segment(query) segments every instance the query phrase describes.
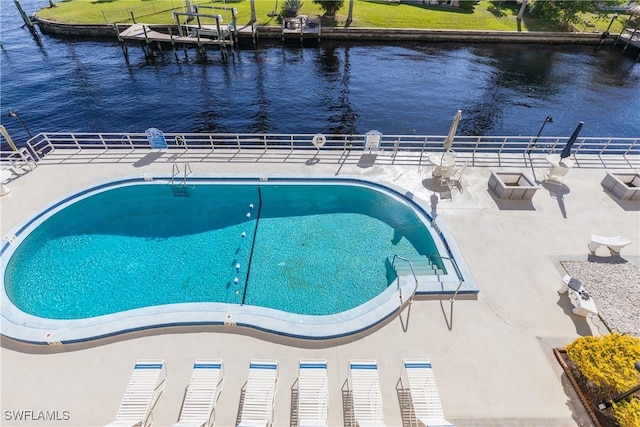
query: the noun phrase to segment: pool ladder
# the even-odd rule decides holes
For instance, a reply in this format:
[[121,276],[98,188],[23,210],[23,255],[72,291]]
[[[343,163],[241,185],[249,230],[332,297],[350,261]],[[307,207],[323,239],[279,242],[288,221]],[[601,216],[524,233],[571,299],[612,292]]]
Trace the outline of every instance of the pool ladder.
[[189,163],[184,163],[184,171],[181,179],[176,179],[180,174],[180,167],[178,163],[173,163],[172,166],[171,186],[174,196],[179,197],[189,197],[188,189],[186,184],[187,182],[187,176],[191,175],[192,171]]

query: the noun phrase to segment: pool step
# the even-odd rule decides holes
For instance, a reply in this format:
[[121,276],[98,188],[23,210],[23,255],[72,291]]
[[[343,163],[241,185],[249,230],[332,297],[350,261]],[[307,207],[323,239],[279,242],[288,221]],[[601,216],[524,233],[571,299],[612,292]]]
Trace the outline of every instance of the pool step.
[[443,271],[439,269],[436,265],[432,264],[430,260],[425,256],[417,256],[415,257],[406,257],[410,260],[413,267],[413,274],[411,267],[407,261],[396,258],[394,266],[393,263],[393,257],[388,257],[387,261],[395,270],[397,276],[403,276],[415,274],[417,276],[443,274]]
[[176,197],[189,197],[190,195],[187,186],[179,184],[176,184],[171,186],[173,195]]

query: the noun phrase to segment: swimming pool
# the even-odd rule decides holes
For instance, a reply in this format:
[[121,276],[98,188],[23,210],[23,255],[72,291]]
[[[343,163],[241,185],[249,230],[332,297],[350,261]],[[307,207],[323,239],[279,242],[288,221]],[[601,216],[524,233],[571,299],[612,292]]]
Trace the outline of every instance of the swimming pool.
[[421,282],[441,285],[461,276],[460,269],[448,262],[451,248],[442,234],[432,230],[428,213],[415,202],[393,188],[359,179],[304,179],[294,178],[194,178],[184,185],[173,185],[165,178],[132,178],[106,183],[65,198],[27,222],[2,249],[3,313],[10,329],[17,325],[30,325],[29,340],[38,335],[49,341],[69,342],[94,338],[134,329],[179,324],[221,324],[249,326],[291,336],[314,338],[328,338],[362,331],[391,315],[414,292],[415,280],[397,276],[392,264],[399,259],[430,259],[436,274],[421,278]]

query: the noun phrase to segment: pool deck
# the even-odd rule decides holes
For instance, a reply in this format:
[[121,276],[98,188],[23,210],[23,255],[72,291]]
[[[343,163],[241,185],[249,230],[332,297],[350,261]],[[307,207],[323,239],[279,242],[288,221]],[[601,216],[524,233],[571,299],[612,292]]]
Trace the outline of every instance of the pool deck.
[[[2,426],[54,425],[65,426],[97,426],[112,422],[136,359],[163,359],[167,362],[168,383],[153,412],[154,425],[164,426],[176,423],[194,359],[223,359],[226,379],[216,410],[216,426],[231,426],[236,424],[241,394],[251,359],[277,359],[280,367],[273,425],[295,425],[292,405],[299,358],[327,359],[329,375],[329,425],[351,425],[349,410],[343,403],[349,359],[374,359],[378,361],[386,425],[404,425],[398,389],[403,358],[426,358],[432,361],[446,418],[459,426],[590,426],[590,421],[551,351],[583,335],[608,333],[604,325],[572,314],[569,296],[557,294],[563,274],[560,260],[587,260],[590,234],[627,237],[633,242],[622,250],[622,258],[637,263],[640,259],[640,202],[617,202],[599,185],[606,172],[638,173],[640,158],[579,156],[561,186],[543,183],[531,202],[501,202],[488,192],[487,185],[491,170],[532,172],[521,156],[483,156],[465,171],[461,189],[448,194],[430,178],[429,166],[386,154],[351,153],[347,155],[286,151],[190,152],[55,152],[44,159],[36,169],[5,182],[12,192],[0,198],[3,236],[27,218],[65,195],[116,177],[146,174],[171,174],[171,162],[189,162],[194,175],[288,175],[361,176],[399,186],[428,203],[453,234],[480,290],[477,300],[416,300],[406,310],[369,332],[356,337],[324,341],[296,340],[235,327],[180,327],[137,332],[85,344],[66,346],[25,346],[4,338],[0,349]],[[25,411],[68,411],[68,421],[15,421],[14,416]],[[534,155],[536,179],[541,179],[546,168],[541,156]],[[606,247],[597,252],[607,257]]]

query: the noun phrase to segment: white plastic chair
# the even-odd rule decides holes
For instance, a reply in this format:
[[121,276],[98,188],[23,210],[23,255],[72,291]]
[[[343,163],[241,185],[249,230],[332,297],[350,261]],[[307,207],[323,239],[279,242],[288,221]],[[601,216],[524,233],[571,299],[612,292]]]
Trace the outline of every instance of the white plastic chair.
[[200,427],[204,426],[209,427],[215,425],[215,407],[224,383],[223,361],[219,360],[196,360],[193,366],[192,373],[180,414],[178,422],[174,427]]
[[326,360],[300,360],[299,365],[298,390],[298,426],[303,427],[312,427],[328,426],[328,379],[327,364]]
[[273,422],[273,413],[278,374],[278,362],[271,360],[252,360],[250,364],[248,378],[244,392],[244,399],[239,423],[237,427],[244,427],[271,426]]
[[545,172],[544,176],[544,180],[550,183],[555,184],[562,184],[565,176],[570,169],[566,167],[558,165],[559,166],[552,166]]
[[446,186],[450,188],[454,186],[460,188],[462,181],[462,177],[465,170],[469,165],[465,163],[465,164],[457,166],[452,167],[447,169],[443,169],[440,182],[442,186]]
[[383,418],[383,413],[382,398],[380,390],[379,378],[377,362],[373,360],[351,360],[349,366],[349,376],[353,401],[353,409],[356,422],[361,427],[367,427],[371,426],[380,427],[385,426]]
[[450,427],[454,425],[445,419],[437,386],[431,364],[429,360],[403,360],[403,370],[408,381],[413,410],[416,418],[420,423],[428,427],[445,426]]
[[165,386],[166,378],[166,370],[164,360],[139,360],[135,364],[117,413],[114,421],[108,425],[109,427],[132,426],[141,426],[143,427],[151,425],[152,419],[152,411]]

